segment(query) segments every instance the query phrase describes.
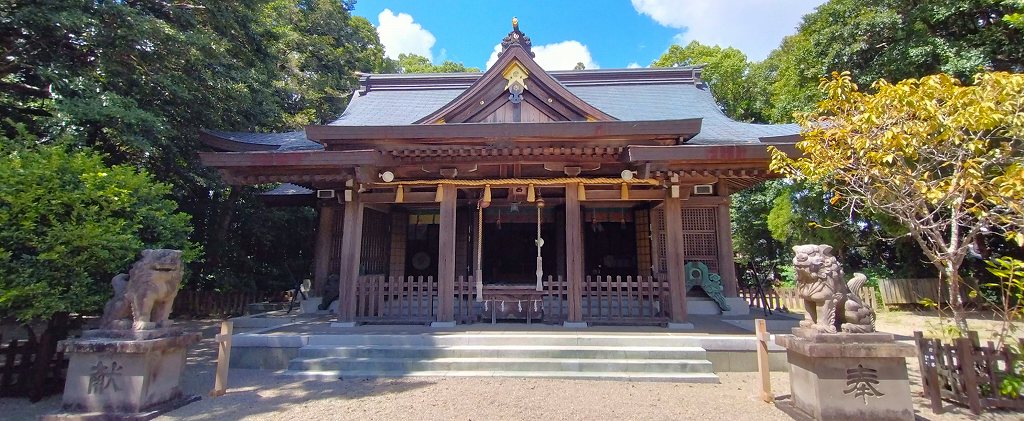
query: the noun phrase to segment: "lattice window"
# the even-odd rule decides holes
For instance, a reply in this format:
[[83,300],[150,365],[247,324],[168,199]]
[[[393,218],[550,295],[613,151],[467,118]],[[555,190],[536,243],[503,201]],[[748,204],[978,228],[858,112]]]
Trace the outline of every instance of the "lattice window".
[[649,211],[645,209],[636,209],[635,214],[636,240],[636,246],[638,269],[640,275],[650,275],[652,263],[650,223]]
[[684,232],[689,231],[695,231],[716,232],[717,228],[717,208],[713,207],[684,207],[682,210],[682,228]]
[[387,274],[388,266],[390,232],[389,234],[390,218],[388,214],[367,208],[364,212],[360,256],[360,275],[380,275]]
[[718,272],[718,256],[717,207],[684,207],[682,211],[684,261],[689,262],[704,262],[712,272]]
[[652,226],[654,230],[651,236],[655,253],[654,268],[657,273],[667,273],[667,239],[665,227],[664,208],[659,206],[651,210]]

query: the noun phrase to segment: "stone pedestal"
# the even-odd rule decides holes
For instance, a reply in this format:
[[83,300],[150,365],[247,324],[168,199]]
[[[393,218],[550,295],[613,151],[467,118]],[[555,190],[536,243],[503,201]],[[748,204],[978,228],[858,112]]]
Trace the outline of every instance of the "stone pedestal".
[[915,420],[905,359],[916,354],[916,347],[896,342],[891,334],[878,333],[856,334],[845,333],[833,334],[822,334],[810,329],[794,328],[793,335],[778,335],[775,343],[787,349],[793,405],[800,411],[818,420]]
[[84,332],[83,338],[60,342],[60,348],[70,359],[63,399],[64,414],[45,416],[42,420],[148,420],[158,415],[199,399],[198,396],[185,396],[180,388],[180,379],[186,363],[186,348],[201,339],[200,333],[184,333],[176,327],[150,330],[97,330]]

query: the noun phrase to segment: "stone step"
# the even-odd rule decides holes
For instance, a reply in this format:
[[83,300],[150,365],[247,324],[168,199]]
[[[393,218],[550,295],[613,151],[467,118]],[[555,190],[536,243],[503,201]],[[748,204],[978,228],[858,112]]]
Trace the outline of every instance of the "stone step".
[[693,373],[603,372],[553,371],[398,371],[394,372],[374,371],[349,371],[343,372],[335,371],[287,371],[281,374],[286,376],[311,379],[330,380],[341,378],[351,379],[356,378],[401,377],[507,377],[530,378],[577,379],[623,381],[651,381],[689,383],[719,383],[719,377],[712,373]]
[[389,346],[427,346],[440,347],[463,346],[495,346],[514,345],[555,346],[627,347],[639,344],[650,347],[700,347],[700,338],[693,336],[667,334],[597,334],[575,333],[466,333],[434,333],[409,335],[401,334],[328,335],[311,335],[307,346],[345,346],[366,345]]
[[679,360],[706,359],[706,351],[699,347],[601,346],[560,346],[538,345],[493,345],[418,346],[368,345],[332,346],[319,345],[302,347],[299,351],[298,358],[340,357],[351,358],[409,358],[426,359],[446,357],[481,358],[489,357],[494,358],[565,358],[588,359],[675,359]]
[[362,358],[325,357],[321,358],[296,358],[289,363],[289,370],[301,372],[316,371],[363,372],[393,372],[397,373],[425,371],[442,372],[448,371],[515,372],[571,372],[582,373],[591,372],[632,374],[633,373],[712,373],[712,364],[708,360],[686,359],[586,359],[564,358],[463,358],[455,357],[424,359],[404,358]]

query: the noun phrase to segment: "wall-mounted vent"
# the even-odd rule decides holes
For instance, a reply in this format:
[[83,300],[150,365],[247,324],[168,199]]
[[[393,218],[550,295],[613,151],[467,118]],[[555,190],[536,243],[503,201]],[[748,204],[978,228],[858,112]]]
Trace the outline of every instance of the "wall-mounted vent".
[[330,199],[336,197],[335,190],[317,190],[317,198],[320,199]]
[[710,195],[714,194],[713,185],[709,184],[705,184],[703,185],[695,185],[693,188],[693,195]]

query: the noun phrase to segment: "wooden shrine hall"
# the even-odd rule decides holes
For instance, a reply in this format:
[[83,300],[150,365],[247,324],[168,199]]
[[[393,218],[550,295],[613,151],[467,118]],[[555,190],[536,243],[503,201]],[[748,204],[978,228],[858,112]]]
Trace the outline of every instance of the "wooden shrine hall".
[[309,199],[319,212],[313,294],[336,299],[338,323],[432,323],[439,325],[506,320],[568,324],[665,324],[684,327],[688,314],[747,314],[748,306],[738,295],[730,232],[729,194],[769,179],[767,144],[793,154],[800,127],[793,125],[757,125],[733,121],[722,113],[696,67],[563,71],[545,71],[534,61],[531,42],[514,21],[497,62],[484,73],[363,75],[344,113],[333,122],[288,133],[203,132],[202,140],[212,151],[199,153],[203,165],[216,168],[230,185],[285,183],[268,194]]

